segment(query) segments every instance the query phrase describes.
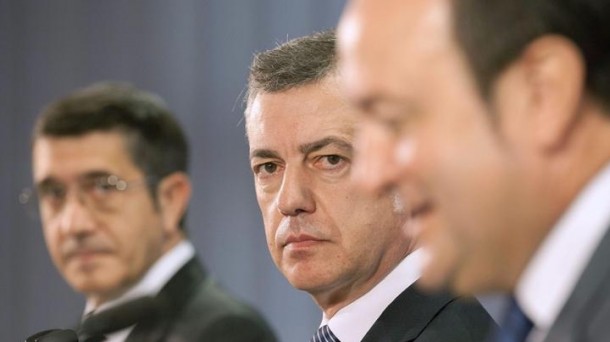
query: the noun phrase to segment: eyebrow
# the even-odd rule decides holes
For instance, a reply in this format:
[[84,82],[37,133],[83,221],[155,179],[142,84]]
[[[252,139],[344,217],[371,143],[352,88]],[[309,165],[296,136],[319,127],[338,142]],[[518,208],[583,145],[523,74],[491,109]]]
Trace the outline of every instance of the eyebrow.
[[[330,145],[335,145],[344,150],[348,152],[352,152],[353,148],[352,144],[341,138],[333,136],[331,136],[309,143],[303,144],[299,146],[299,151],[306,155],[318,151],[323,148]],[[250,158],[275,159],[280,159],[280,155],[276,151],[268,149],[255,149],[250,154]]]
[[335,145],[344,150],[348,152],[352,152],[353,148],[352,144],[338,137],[333,136],[329,136],[319,140],[299,146],[299,151],[306,155],[310,153],[315,152],[327,146],[331,145]]
[[[82,180],[86,179],[88,180],[97,178],[102,177],[110,176],[112,173],[102,170],[93,170],[78,176],[77,178]],[[51,185],[52,184],[63,183],[57,179],[53,176],[48,176],[36,183],[35,185],[37,188]]]
[[266,149],[254,149],[250,154],[250,159],[254,158],[271,159],[278,159],[280,155],[276,152],[272,150]]

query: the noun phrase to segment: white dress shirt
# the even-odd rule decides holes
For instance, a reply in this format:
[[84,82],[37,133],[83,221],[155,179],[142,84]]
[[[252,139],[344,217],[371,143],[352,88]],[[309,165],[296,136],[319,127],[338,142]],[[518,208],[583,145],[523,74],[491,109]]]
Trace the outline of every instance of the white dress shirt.
[[520,306],[526,314],[534,323],[534,329],[528,338],[528,342],[537,342],[543,340],[565,304],[610,224],[610,209],[608,200],[610,195],[610,164],[608,164],[581,192],[545,239],[527,266],[518,283],[515,295]]
[[[121,296],[111,301],[105,303],[95,308],[91,302],[87,302],[85,310],[85,315],[95,310],[96,313],[109,309],[118,305],[143,296],[156,296],[167,282],[195,255],[195,250],[192,244],[188,241],[184,240],[165,254],[151,266],[143,277],[133,286]],[[106,335],[106,342],[124,342],[134,326]]]
[[343,342],[361,341],[384,311],[393,301],[397,297],[420,277],[421,273],[422,257],[423,255],[421,250],[416,250],[404,259],[380,282],[377,285],[364,295],[340,310],[329,320],[325,315],[320,326],[327,324],[338,339]]

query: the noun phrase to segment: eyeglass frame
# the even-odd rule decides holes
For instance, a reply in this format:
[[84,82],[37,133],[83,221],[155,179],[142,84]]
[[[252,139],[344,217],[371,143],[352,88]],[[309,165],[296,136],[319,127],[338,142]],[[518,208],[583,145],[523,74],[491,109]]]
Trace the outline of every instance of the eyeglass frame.
[[[137,185],[146,185],[151,190],[150,186],[154,184],[156,177],[145,177],[138,179],[130,180],[126,180],[115,174],[103,172],[93,172],[78,177],[78,180],[71,186],[77,189],[76,195],[78,200],[89,209],[98,212],[109,212],[118,209],[119,205],[113,206],[103,202],[110,201],[109,196],[113,196],[113,194],[122,194]],[[56,217],[63,209],[68,199],[70,185],[59,182],[52,184],[53,180],[44,180],[33,187],[24,188],[19,195],[19,202],[25,206],[37,206],[37,210],[43,217],[43,207],[50,208],[50,219]],[[53,185],[59,186],[63,186],[60,203],[54,205],[44,199],[45,195],[40,194],[44,192],[49,193],[51,189],[43,191],[42,188],[46,181],[49,187]],[[44,207],[44,202],[48,204]],[[154,190],[149,192],[153,194]]]

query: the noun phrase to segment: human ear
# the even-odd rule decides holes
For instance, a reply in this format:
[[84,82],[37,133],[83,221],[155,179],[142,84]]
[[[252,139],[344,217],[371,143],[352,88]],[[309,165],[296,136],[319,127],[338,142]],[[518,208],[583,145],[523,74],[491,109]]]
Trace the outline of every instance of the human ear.
[[171,234],[180,230],[179,225],[181,219],[186,212],[192,191],[192,187],[189,176],[183,172],[175,172],[163,178],[158,187],[158,200],[164,228],[167,234]]
[[558,150],[564,146],[577,123],[584,93],[585,71],[583,58],[577,46],[567,38],[556,35],[548,35],[537,39],[528,45],[524,52],[520,61],[524,75],[524,82],[523,86],[526,93],[525,113],[529,118],[529,130],[535,143],[546,151]]

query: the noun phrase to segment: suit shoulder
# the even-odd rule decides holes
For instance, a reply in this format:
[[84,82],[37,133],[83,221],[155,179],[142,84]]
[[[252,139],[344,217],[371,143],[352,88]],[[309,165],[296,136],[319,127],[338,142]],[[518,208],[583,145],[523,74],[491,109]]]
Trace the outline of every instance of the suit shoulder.
[[271,342],[276,341],[272,330],[260,313],[247,304],[230,295],[208,278],[198,288],[182,311],[179,318],[176,322],[176,330],[185,332],[187,336],[198,336],[197,340],[206,341],[258,341]]
[[415,341],[422,342],[445,341],[465,342],[486,341],[491,330],[496,324],[488,313],[475,298],[457,297],[447,303],[430,322],[428,326]]

